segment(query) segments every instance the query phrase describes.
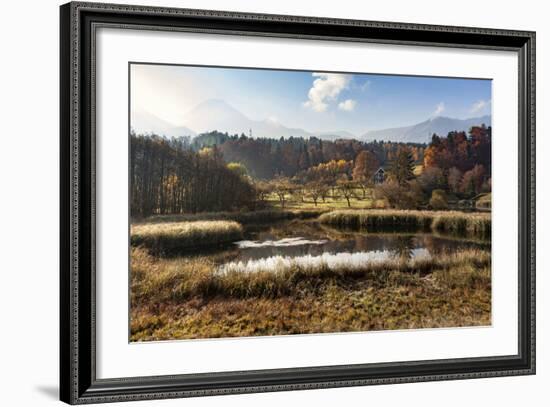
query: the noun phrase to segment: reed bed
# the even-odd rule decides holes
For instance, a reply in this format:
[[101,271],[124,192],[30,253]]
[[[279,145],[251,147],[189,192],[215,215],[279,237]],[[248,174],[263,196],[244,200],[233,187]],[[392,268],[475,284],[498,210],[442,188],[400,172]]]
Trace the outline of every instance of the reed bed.
[[430,260],[395,260],[370,264],[363,268],[347,267],[332,268],[320,263],[308,268],[295,266],[275,273],[263,271],[250,273],[234,272],[220,274],[209,258],[161,259],[153,257],[144,248],[132,248],[131,301],[130,331],[132,341],[298,334],[329,332],[340,332],[489,325],[491,321],[491,272],[489,252],[470,250],[439,256]]
[[347,227],[355,227],[366,228],[371,231],[394,230],[429,230],[431,225],[432,217],[429,212],[415,211],[369,210],[339,210],[323,214],[319,218],[320,222],[331,225]]
[[132,221],[137,224],[158,223],[166,223],[196,221],[205,221],[220,220],[235,221],[242,224],[257,223],[261,223],[297,219],[309,219],[316,218],[327,210],[321,209],[301,209],[297,210],[263,210],[244,212],[214,212],[190,214],[160,215],[154,215],[145,219]]
[[317,261],[304,262],[290,258],[285,261],[278,259],[267,265],[258,264],[255,269],[248,268],[246,263],[230,263],[218,269],[208,258],[180,259],[155,259],[139,248],[133,248],[132,253],[132,296],[137,303],[152,301],[158,303],[187,300],[194,297],[207,299],[216,297],[227,298],[272,298],[297,294],[302,291],[311,291],[323,286],[328,282],[351,282],[359,280],[368,281],[371,286],[383,286],[394,278],[409,278],[405,275],[424,276],[435,271],[443,271],[455,268],[468,269],[479,269],[490,266],[491,258],[489,251],[473,249],[431,257],[423,256],[411,259],[395,258],[380,258],[358,263],[352,260],[332,263],[320,257]]
[[443,212],[439,211],[410,211],[406,210],[400,211],[378,210],[341,210],[325,213],[319,216],[319,222],[333,226],[363,228],[370,232],[383,231],[427,231],[432,230],[437,232],[467,237],[490,238],[491,234],[491,213],[466,213],[454,211]]
[[134,246],[145,246],[154,254],[165,254],[175,250],[217,246],[227,244],[242,239],[243,235],[243,226],[234,221],[195,221],[193,222],[175,222],[165,223],[132,225],[130,233],[131,237],[131,244]]
[[433,230],[439,233],[461,236],[471,236],[486,239],[491,239],[491,218],[490,214],[459,214],[461,215],[443,213],[442,214],[438,214],[433,218],[432,227]]

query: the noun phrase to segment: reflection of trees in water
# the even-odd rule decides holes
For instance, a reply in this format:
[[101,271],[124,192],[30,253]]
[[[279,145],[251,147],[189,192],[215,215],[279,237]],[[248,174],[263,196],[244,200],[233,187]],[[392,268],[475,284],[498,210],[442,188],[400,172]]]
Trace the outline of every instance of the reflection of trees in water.
[[396,236],[395,241],[395,247],[394,252],[397,257],[405,259],[411,259],[413,256],[413,250],[415,247],[415,240],[413,236],[409,235],[403,236]]
[[327,240],[324,244],[310,244],[280,247],[270,246],[241,249],[233,247],[227,247],[217,253],[214,261],[225,261],[229,259],[244,261],[275,256],[286,256],[290,257],[308,255],[316,256],[326,253],[387,251],[398,258],[411,259],[415,248],[425,248],[430,254],[435,255],[472,247],[479,248],[481,243],[428,233],[415,234],[391,233],[369,233],[365,230],[333,227],[309,220],[292,220],[260,225],[256,224],[246,225],[244,239],[257,241],[278,240],[291,237],[299,237],[310,240]]

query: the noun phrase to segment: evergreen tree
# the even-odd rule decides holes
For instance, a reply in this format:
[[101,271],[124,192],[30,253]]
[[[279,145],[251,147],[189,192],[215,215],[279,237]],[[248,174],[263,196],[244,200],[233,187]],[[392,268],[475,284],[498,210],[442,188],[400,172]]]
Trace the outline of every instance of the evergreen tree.
[[405,147],[400,147],[394,159],[392,160],[390,170],[390,176],[400,185],[405,185],[409,181],[415,178],[414,173],[414,159],[412,154],[409,148]]

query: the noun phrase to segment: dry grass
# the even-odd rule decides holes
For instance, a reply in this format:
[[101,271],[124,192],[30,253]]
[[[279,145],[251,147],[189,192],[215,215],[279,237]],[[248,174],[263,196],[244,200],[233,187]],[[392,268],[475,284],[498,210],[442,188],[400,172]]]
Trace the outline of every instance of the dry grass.
[[341,210],[322,214],[319,218],[319,222],[335,226],[364,228],[368,231],[379,231],[383,230],[400,231],[427,231],[431,229],[440,233],[446,233],[458,236],[465,236],[483,238],[491,238],[491,213],[466,213],[455,211],[374,210]]
[[132,248],[131,314],[131,340],[150,340],[330,332],[362,331],[366,330],[485,325],[490,323],[491,297],[490,253],[478,250],[469,250],[441,256],[431,260],[392,260],[387,262],[368,264],[362,269],[341,267],[334,269],[322,264],[309,268],[292,267],[278,272],[265,271],[252,273],[232,272],[223,274],[216,271],[214,264],[205,257],[181,259],[156,259],[140,248]]
[[142,245],[146,247],[153,253],[157,254],[168,253],[174,250],[202,247],[209,247],[222,245],[242,239],[243,233],[243,228],[239,223],[232,221],[198,221],[194,222],[181,222],[131,225],[131,244],[134,246]]
[[213,212],[190,214],[155,215],[145,219],[132,221],[134,224],[163,223],[198,221],[211,221],[216,220],[235,221],[242,224],[255,223],[262,223],[295,219],[309,219],[317,217],[327,210],[313,209],[281,210],[263,210],[244,212]]
[[470,236],[485,239],[491,239],[491,215],[486,213],[467,214],[445,213],[439,213],[433,218],[432,227],[433,230],[439,233],[449,234],[459,236]]
[[340,210],[331,212],[321,215],[319,219],[321,223],[324,223],[337,226],[352,227],[363,227],[370,231],[391,230],[429,230],[431,225],[432,217],[431,213],[427,211],[410,211],[404,210],[400,211],[396,210]]

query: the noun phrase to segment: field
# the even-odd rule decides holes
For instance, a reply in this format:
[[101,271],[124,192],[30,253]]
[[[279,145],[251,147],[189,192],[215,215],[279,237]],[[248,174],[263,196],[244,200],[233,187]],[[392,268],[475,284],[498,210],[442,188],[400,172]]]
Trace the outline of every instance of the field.
[[[360,188],[354,189],[353,195],[350,198],[350,205],[348,206],[347,200],[340,194],[337,191],[328,195],[325,200],[319,199],[316,204],[310,197],[305,196],[295,197],[285,202],[285,209],[306,210],[318,210],[325,211],[339,209],[361,209],[384,208],[386,204],[383,199],[375,199],[373,189],[368,189],[364,192]],[[267,198],[267,204],[274,208],[282,209],[281,203],[275,194],[270,194]]]

